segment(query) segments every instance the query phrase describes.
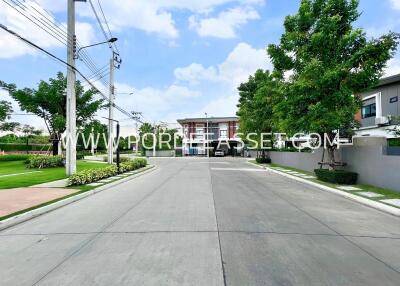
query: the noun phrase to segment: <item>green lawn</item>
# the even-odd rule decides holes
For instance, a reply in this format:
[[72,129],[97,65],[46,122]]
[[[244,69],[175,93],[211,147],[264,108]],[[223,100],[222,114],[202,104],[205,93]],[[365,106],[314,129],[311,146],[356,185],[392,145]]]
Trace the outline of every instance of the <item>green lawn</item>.
[[[374,198],[369,198],[369,199],[377,201],[379,201],[383,199],[400,199],[400,193],[393,190],[387,189],[382,188],[370,185],[360,184],[358,184],[353,186],[361,189],[361,192],[373,192],[384,195],[386,197]],[[274,167],[278,167],[298,172],[303,174],[315,176],[314,172],[309,172],[302,170],[286,166],[273,163],[269,164],[259,164],[254,160],[249,161],[256,164],[261,165],[262,165],[274,168]],[[306,179],[329,187],[338,188],[340,185],[330,183],[321,181],[317,179]],[[350,191],[340,190],[342,191],[350,193],[357,195],[355,191]]]
[[[57,168],[35,169],[29,169],[25,168],[24,161],[16,161],[12,162],[0,162],[0,185],[0,189],[4,189],[30,186],[43,183],[63,179],[68,177],[65,174],[65,168]],[[77,166],[78,171],[87,169],[100,168],[105,167],[105,164],[96,162],[78,161]],[[3,175],[20,173],[27,172],[32,172],[37,170],[37,172],[26,174],[22,174],[14,176],[1,177]]]

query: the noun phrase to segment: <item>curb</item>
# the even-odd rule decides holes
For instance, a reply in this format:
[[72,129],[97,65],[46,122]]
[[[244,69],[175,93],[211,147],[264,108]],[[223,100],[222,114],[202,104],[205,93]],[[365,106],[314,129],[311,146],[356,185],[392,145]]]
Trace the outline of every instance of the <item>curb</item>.
[[364,205],[395,216],[400,217],[400,209],[393,207],[387,205],[379,202],[370,200],[366,198],[361,197],[330,187],[323,185],[298,177],[273,169],[269,167],[263,166],[247,161],[250,164],[266,170],[266,171],[274,173],[291,179],[296,181],[316,187],[320,189],[346,198]]
[[127,177],[110,183],[99,187],[89,191],[69,197],[43,207],[32,210],[12,217],[0,222],[0,231],[1,231],[32,219],[60,208],[101,192],[141,176],[156,170],[158,168],[154,165],[150,165],[143,170],[137,173]]

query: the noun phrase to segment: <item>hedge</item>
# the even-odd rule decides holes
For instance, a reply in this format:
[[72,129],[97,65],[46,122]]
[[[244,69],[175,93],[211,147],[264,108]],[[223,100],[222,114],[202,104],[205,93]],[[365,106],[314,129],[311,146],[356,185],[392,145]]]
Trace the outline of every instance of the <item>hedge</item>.
[[350,172],[342,170],[337,170],[319,169],[314,170],[314,171],[318,179],[322,181],[337,184],[341,184],[352,185],[356,184],[358,176],[358,174],[353,172]]
[[42,156],[38,155],[40,156],[31,156],[27,159],[26,163],[26,167],[29,168],[44,168],[61,167],[65,166],[65,159],[61,156]]
[[52,150],[52,146],[51,145],[41,144],[34,145],[18,144],[10,144],[0,143],[0,150],[5,151],[43,151]]
[[258,157],[260,158],[256,158],[256,162],[260,164],[270,164],[271,162],[271,158],[265,158],[267,157],[262,158],[264,157]]
[[[129,162],[131,159],[127,157],[120,157],[120,163]],[[103,162],[107,162],[108,161],[108,157],[106,156],[103,157]],[[117,160],[116,156],[113,157],[113,162],[116,162]]]
[[[108,166],[103,168],[97,169],[92,169],[81,171],[69,177],[68,185],[71,186],[82,185],[91,183],[107,178],[114,176],[118,174],[117,165]],[[147,165],[146,159],[141,158],[137,158],[120,164],[120,173],[128,172],[139,169]]]
[[15,155],[9,154],[11,155],[0,155],[0,161],[4,161],[2,162],[9,161],[25,161],[31,156],[27,154],[13,154]]

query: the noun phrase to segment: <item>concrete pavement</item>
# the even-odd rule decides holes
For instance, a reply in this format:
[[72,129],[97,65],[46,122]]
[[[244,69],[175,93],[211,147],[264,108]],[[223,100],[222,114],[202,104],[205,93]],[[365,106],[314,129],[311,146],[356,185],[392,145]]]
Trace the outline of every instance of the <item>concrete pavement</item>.
[[0,285],[366,285],[400,285],[400,219],[271,173],[254,170],[241,158],[177,158],[173,159],[153,159],[159,168],[153,172],[4,231],[0,232]]

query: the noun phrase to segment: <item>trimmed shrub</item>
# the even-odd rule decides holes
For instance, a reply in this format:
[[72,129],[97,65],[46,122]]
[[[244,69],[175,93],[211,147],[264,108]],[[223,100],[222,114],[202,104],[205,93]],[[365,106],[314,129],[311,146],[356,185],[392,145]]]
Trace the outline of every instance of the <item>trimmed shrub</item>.
[[30,151],[43,151],[52,150],[52,146],[47,144],[37,144],[33,145],[19,144],[0,143],[0,150],[8,152],[15,151],[19,151],[23,152]]
[[95,169],[90,169],[78,172],[73,175],[69,177],[69,185],[82,185],[98,181],[99,180],[117,175],[118,171],[117,170],[117,166],[113,165],[112,166],[108,166],[103,168]]
[[[127,162],[131,160],[129,157],[120,157],[120,163],[122,163]],[[106,156],[104,156],[103,159],[104,162],[107,162],[108,161],[108,157]],[[118,161],[117,160],[116,156],[114,156],[113,161],[114,162]]]
[[262,157],[258,157],[260,158],[256,158],[256,162],[260,164],[270,164],[271,162],[271,158],[264,157],[264,158]]
[[2,162],[9,161],[26,161],[30,156],[31,155],[23,154],[16,154],[12,155],[0,155],[0,161],[4,161]]
[[76,155],[76,159],[79,160],[83,160],[85,156],[85,154],[81,153],[77,153]]
[[[102,168],[98,169],[87,170],[81,171],[69,177],[69,186],[76,185],[82,185],[91,183],[103,179],[114,176],[118,174],[117,165],[113,165]],[[137,158],[120,164],[120,172],[122,173],[131,171],[139,169],[147,165],[147,160],[142,158]]]
[[358,176],[358,174],[353,172],[350,172],[342,170],[337,170],[319,169],[315,169],[314,171],[318,179],[322,181],[337,184],[341,184],[352,185],[356,184]]
[[26,167],[29,168],[40,168],[38,169],[46,168],[61,167],[65,166],[65,161],[63,157],[61,156],[30,156],[26,161]]

